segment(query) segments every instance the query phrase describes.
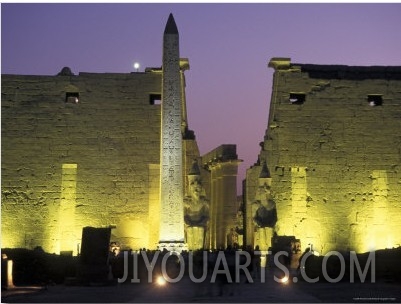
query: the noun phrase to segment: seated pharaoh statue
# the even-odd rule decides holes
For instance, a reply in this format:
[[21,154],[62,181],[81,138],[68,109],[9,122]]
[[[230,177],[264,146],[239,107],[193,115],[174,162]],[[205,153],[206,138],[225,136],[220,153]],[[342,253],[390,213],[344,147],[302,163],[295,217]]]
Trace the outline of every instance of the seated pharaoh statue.
[[259,178],[259,186],[256,193],[255,200],[252,205],[252,210],[254,224],[258,227],[269,227],[273,228],[277,221],[277,216],[276,205],[271,192],[271,188],[266,178]]
[[192,166],[191,171],[188,175],[188,193],[189,195],[184,198],[184,216],[185,224],[191,227],[206,227],[209,219],[209,203],[207,199],[205,194],[205,190],[202,185],[201,179],[200,172],[197,162],[194,162]]

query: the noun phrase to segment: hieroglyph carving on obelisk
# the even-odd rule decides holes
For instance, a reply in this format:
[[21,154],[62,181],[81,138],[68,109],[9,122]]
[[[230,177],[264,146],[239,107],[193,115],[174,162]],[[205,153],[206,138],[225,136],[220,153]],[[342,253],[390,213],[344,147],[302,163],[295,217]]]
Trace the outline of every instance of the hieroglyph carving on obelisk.
[[184,242],[183,189],[182,158],[182,135],[181,128],[182,118],[181,85],[179,55],[179,36],[176,24],[171,13],[164,32],[163,45],[163,59],[162,98],[161,111],[162,115],[161,130],[161,182],[160,189],[161,209],[160,232],[159,243],[160,247],[175,247],[174,243],[178,244]]

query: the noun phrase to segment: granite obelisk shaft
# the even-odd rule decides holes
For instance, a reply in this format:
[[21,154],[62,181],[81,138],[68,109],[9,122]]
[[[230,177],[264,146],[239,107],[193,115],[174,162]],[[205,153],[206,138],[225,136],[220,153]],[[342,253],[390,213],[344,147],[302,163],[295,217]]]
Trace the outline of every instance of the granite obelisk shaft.
[[167,244],[178,244],[184,242],[183,189],[182,156],[182,134],[181,129],[182,119],[181,84],[179,58],[179,36],[176,24],[171,13],[164,32],[163,43],[163,63],[162,67],[163,75],[162,81],[161,128],[161,180],[160,189],[161,209],[160,232],[159,243],[160,247],[172,247]]

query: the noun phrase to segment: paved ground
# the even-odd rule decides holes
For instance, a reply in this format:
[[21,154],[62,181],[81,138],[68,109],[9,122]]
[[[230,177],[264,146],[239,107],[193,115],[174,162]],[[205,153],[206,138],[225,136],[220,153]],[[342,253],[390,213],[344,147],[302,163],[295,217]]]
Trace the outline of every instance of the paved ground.
[[220,290],[217,284],[210,284],[208,278],[205,283],[197,284],[192,282],[186,277],[177,283],[171,283],[161,287],[156,284],[140,283],[131,283],[117,284],[109,286],[95,286],[91,287],[56,285],[40,291],[27,288],[18,288],[14,290],[2,292],[2,302],[15,303],[144,303],[166,302],[171,303],[183,302],[208,303],[212,302],[219,303],[273,303],[286,302],[292,303],[296,302],[311,303],[319,302],[368,303],[401,303],[401,284],[380,282],[374,283],[356,283],[352,284],[342,283],[331,284],[327,283],[318,283],[312,284],[301,281],[296,283],[280,284],[268,278],[264,283],[260,282],[233,284],[224,288],[223,296],[219,296]]

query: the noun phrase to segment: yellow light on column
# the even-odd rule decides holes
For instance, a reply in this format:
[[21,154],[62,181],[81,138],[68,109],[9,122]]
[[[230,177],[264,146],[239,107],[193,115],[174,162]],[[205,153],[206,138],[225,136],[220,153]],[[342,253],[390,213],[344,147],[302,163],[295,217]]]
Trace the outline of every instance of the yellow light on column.
[[62,167],[61,195],[60,199],[59,214],[59,233],[58,237],[59,241],[59,247],[56,253],[60,253],[62,251],[73,251],[76,256],[77,252],[75,252],[76,248],[75,223],[75,215],[76,193],[76,186],[77,164],[63,164]]

